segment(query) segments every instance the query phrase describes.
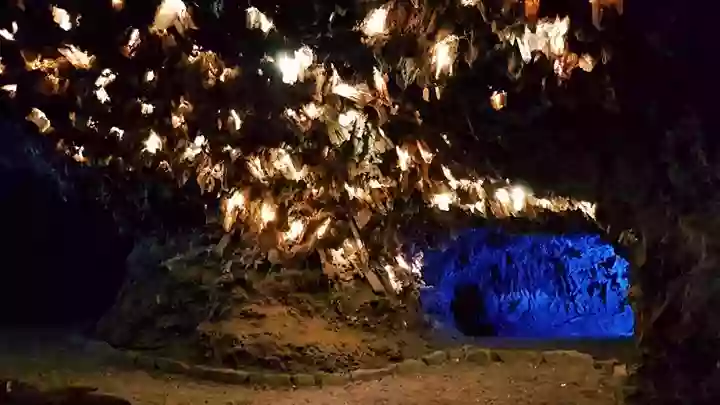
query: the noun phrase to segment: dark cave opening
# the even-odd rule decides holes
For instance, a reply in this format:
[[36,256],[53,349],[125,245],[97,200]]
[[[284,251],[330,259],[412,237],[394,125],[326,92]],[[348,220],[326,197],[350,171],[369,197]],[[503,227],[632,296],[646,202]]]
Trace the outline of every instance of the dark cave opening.
[[469,230],[444,248],[425,251],[424,279],[427,285],[420,294],[425,312],[443,328],[458,331],[466,336],[487,337],[555,339],[576,338],[606,339],[632,337],[634,324],[632,309],[627,301],[628,279],[628,262],[616,253],[611,245],[603,241],[600,236],[587,233],[557,234],[534,233],[522,234],[511,234],[498,229],[485,228]]
[[125,276],[125,261],[133,242],[127,237],[121,236],[110,213],[104,210],[98,201],[76,196],[63,196],[54,179],[25,168],[4,167],[0,172],[1,191],[0,199],[4,238],[0,250],[4,263],[0,289],[0,326],[54,326],[86,324],[95,321],[112,305]]

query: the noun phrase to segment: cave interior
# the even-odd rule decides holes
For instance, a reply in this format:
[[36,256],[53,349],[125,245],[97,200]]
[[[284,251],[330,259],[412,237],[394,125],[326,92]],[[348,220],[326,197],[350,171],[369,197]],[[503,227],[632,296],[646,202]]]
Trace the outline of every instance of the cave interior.
[[514,233],[499,227],[484,227],[467,230],[441,248],[429,249],[424,252],[425,264],[423,271],[425,285],[420,293],[424,311],[437,327],[457,332],[464,336],[535,339],[624,339],[632,336],[634,323],[633,312],[627,299],[629,263],[596,233],[578,232],[558,234],[543,232]]
[[[421,299],[424,312],[435,324],[467,336],[491,336],[505,338],[563,339],[568,338],[623,338],[633,336],[633,312],[626,298],[628,287],[628,261],[597,233],[574,230],[564,233],[542,231],[516,232],[497,225],[468,229],[442,247],[425,250]],[[6,275],[0,288],[2,324],[60,324],[94,322],[112,305],[125,276],[125,260],[131,248],[131,241],[120,236],[113,226],[112,217],[93,202],[63,198],[56,187],[30,171],[2,171],[5,184],[2,201],[6,231],[13,236],[2,247],[6,263]]]

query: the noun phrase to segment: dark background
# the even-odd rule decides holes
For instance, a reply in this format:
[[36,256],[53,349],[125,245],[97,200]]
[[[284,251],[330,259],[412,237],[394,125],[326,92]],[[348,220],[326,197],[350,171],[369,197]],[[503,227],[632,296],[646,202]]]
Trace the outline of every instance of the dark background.
[[58,162],[47,153],[54,153],[44,139],[37,135],[24,131],[25,127],[4,119],[0,126],[0,136],[4,140],[0,155],[0,312],[0,325],[40,325],[84,323],[97,318],[112,304],[124,276],[124,262],[131,246],[130,238],[121,236],[110,213],[92,196],[96,193],[82,191],[73,182],[73,174],[66,172],[67,163]]

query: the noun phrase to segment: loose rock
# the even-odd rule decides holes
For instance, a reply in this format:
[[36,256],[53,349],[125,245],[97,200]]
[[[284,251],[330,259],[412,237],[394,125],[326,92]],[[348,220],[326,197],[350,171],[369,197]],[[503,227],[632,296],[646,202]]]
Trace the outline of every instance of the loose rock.
[[347,384],[350,380],[349,374],[340,374],[322,373],[318,373],[315,377],[317,386],[334,386],[343,385]]
[[459,361],[463,361],[466,359],[468,352],[469,348],[464,346],[465,347],[462,347],[454,348],[447,351],[449,360],[457,362]]
[[425,355],[422,359],[426,364],[431,365],[439,365],[444,363],[448,360],[448,356],[446,352],[442,351],[435,351],[435,352]]
[[155,358],[155,366],[156,368],[165,372],[177,374],[187,374],[190,369],[189,365],[183,362],[176,360],[164,358]]
[[291,377],[293,385],[300,387],[308,387],[316,385],[316,379],[314,375],[310,374],[296,374]]
[[530,350],[495,350],[491,352],[493,360],[500,361],[506,363],[525,363],[533,365],[537,365],[541,363],[543,359],[542,353]]
[[399,374],[409,374],[416,373],[425,368],[425,364],[422,361],[414,359],[409,359],[397,364],[397,370]]
[[386,368],[372,369],[363,369],[352,371],[350,374],[350,379],[353,381],[363,381],[376,380],[386,376],[391,375],[395,371],[395,367],[384,367]]
[[279,373],[265,373],[263,378],[263,382],[265,386],[276,388],[285,387],[289,387],[293,386],[293,382],[291,374]]
[[491,352],[487,349],[473,348],[468,351],[466,355],[467,361],[480,365],[486,365],[492,362]]
[[248,382],[250,378],[250,374],[247,372],[239,370],[224,369],[201,366],[195,366],[190,369],[190,375],[201,379],[205,379],[211,381],[232,384],[244,384]]

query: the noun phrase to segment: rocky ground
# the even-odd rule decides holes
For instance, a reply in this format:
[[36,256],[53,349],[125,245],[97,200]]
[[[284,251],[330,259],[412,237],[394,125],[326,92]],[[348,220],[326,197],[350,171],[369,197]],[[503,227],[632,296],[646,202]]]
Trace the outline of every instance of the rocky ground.
[[[425,328],[416,300],[377,292],[367,281],[359,277],[330,285],[328,278],[320,268],[299,270],[287,269],[256,269],[246,264],[254,261],[238,256],[222,257],[211,248],[190,249],[184,246],[176,249],[184,253],[176,255],[162,251],[156,255],[159,259],[136,263],[131,256],[129,276],[114,306],[101,320],[96,329],[96,336],[114,346],[208,365],[245,369],[252,368],[292,372],[323,371],[330,372],[379,367],[410,358],[418,358],[434,349],[422,335]],[[174,247],[150,245],[139,257],[153,258],[153,249],[173,251]]]
[[[152,243],[138,264],[130,260],[130,273],[114,306],[94,329],[95,336],[113,344],[91,341],[67,331],[40,330],[0,331],[0,381],[18,380],[31,386],[8,384],[0,392],[2,405],[79,404],[187,405],[196,404],[419,404],[613,404],[614,390],[612,379],[593,367],[592,361],[545,365],[535,361],[487,362],[482,364],[448,363],[371,381],[329,387],[296,389],[275,388],[266,390],[204,382],[187,377],[143,371],[118,364],[117,348],[131,349],[143,356],[159,356],[181,360],[187,363],[295,375],[379,368],[408,359],[417,359],[434,350],[461,343],[488,346],[526,346],[538,343],[460,340],[431,329],[417,307],[417,300],[379,293],[377,287],[358,277],[331,286],[321,270],[247,268],[248,258],[223,255],[205,245],[195,250],[190,243],[164,251]],[[624,357],[614,344],[572,344],[601,357]],[[573,349],[557,342],[546,342],[543,349]],[[92,389],[105,396],[87,396]],[[177,255],[172,251],[189,252]]]
[[[519,363],[495,363],[486,365],[452,364],[426,368],[417,375],[390,376],[378,381],[352,383],[345,386],[318,388],[259,390],[252,388],[205,383],[184,377],[149,373],[142,371],[117,368],[107,363],[103,354],[107,348],[100,344],[91,344],[78,338],[55,333],[24,332],[11,334],[5,333],[0,352],[0,380],[12,378],[34,385],[44,390],[53,390],[55,404],[93,404],[97,405],[128,404],[138,405],[247,404],[351,404],[414,404],[419,405],[442,404],[508,404],[548,404],[601,405],[614,403],[615,382],[587,363],[575,362],[560,365]],[[43,405],[41,393],[24,396],[25,402],[0,401],[10,405]],[[97,389],[102,396],[84,396],[82,387]],[[67,387],[77,387],[68,395]]]

